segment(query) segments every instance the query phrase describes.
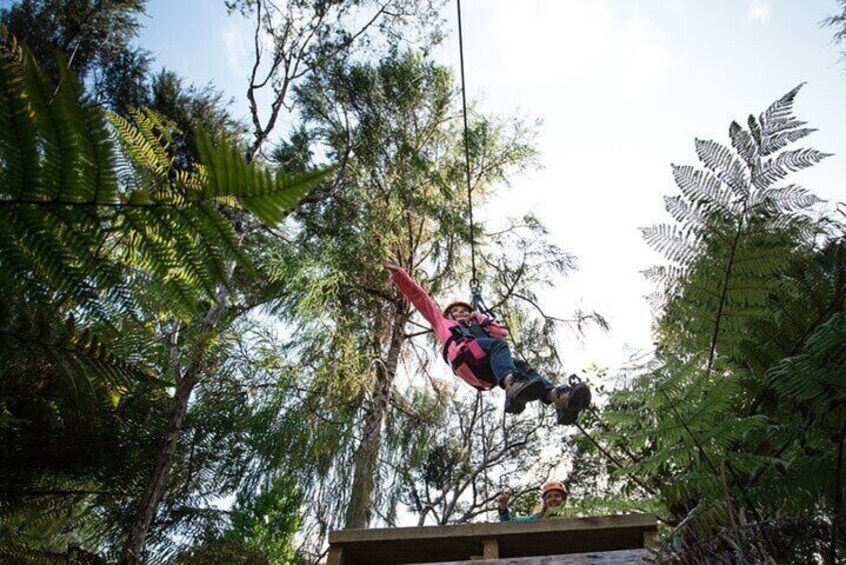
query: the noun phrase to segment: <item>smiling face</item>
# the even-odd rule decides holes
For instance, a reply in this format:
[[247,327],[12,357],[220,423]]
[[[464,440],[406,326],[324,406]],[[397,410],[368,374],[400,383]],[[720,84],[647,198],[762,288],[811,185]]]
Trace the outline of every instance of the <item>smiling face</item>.
[[543,498],[546,505],[549,506],[559,506],[566,500],[566,496],[564,492],[559,490],[551,490],[546,493]]
[[448,316],[452,319],[459,322],[468,320],[472,316],[472,311],[465,306],[459,304],[452,307],[448,312]]

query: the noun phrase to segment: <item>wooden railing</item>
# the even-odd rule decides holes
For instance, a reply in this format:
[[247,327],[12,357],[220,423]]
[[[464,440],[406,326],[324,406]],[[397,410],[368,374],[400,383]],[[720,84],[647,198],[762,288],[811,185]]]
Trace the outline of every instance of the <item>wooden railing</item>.
[[[655,517],[649,513],[627,515],[498,523],[486,523],[404,528],[332,531],[329,536],[330,550],[327,565],[391,565],[429,563],[446,563],[455,564],[476,559],[498,559],[497,563],[513,565],[580,563],[622,563],[637,562],[650,553],[645,549],[652,545],[657,529]],[[553,560],[549,558],[535,559],[541,556],[561,556]]]

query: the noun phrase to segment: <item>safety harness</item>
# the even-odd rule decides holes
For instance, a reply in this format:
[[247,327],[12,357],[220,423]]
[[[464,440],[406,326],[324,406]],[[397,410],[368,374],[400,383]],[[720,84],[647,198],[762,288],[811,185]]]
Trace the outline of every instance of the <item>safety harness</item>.
[[[442,354],[445,361],[450,364],[453,371],[458,371],[459,366],[466,365],[472,368],[473,373],[479,378],[492,384],[496,384],[496,379],[492,372],[489,363],[479,363],[487,354],[478,344],[477,339],[490,337],[485,328],[495,321],[486,315],[481,325],[474,315],[469,324],[460,323],[450,328],[451,335],[444,344]],[[453,343],[466,344],[455,358],[450,362],[448,358],[448,350]]]

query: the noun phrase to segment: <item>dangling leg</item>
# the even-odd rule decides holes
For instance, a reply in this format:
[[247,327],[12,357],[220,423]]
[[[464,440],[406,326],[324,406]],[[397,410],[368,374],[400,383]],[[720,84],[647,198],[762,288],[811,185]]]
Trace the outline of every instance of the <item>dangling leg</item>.
[[522,372],[531,376],[536,376],[544,381],[545,391],[540,400],[545,404],[555,404],[557,423],[563,425],[573,425],[577,420],[579,412],[589,406],[591,399],[590,389],[575,375],[571,375],[569,379],[570,384],[557,387],[534,370],[525,362],[518,360],[514,362],[518,372]]
[[531,377],[541,379],[544,385],[544,391],[539,400],[546,405],[552,404],[552,392],[556,389],[555,385],[539,373],[526,362],[518,359],[518,360],[513,361],[518,373],[526,374]]
[[499,385],[506,390],[505,413],[518,414],[524,410],[527,402],[542,399],[546,393],[547,388],[542,378],[536,372],[532,375],[520,370],[516,367],[507,343],[503,339],[483,338],[475,340],[486,353],[493,373]]
[[570,375],[568,385],[559,386],[547,391],[547,401],[555,405],[556,411],[557,423],[561,425],[571,425],[576,422],[580,411],[588,407],[591,400],[591,393],[589,388],[575,375]]

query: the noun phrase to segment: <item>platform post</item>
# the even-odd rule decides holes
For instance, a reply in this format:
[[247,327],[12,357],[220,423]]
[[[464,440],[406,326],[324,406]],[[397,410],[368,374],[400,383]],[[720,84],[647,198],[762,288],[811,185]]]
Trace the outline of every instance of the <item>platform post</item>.
[[327,559],[326,565],[343,565],[343,551],[342,547],[334,546],[330,547]]
[[496,538],[487,538],[483,540],[483,559],[499,559],[499,550],[498,543]]

